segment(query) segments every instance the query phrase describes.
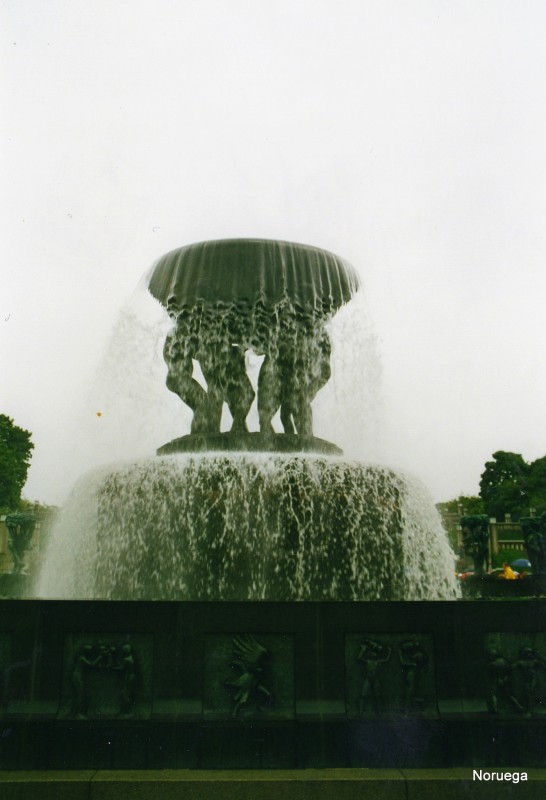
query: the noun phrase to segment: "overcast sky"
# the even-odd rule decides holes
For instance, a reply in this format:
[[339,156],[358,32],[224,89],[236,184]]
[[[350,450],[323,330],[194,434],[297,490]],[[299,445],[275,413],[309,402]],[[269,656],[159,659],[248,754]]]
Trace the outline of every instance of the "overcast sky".
[[[521,0],[263,0],[2,0],[2,251],[0,411],[34,433],[35,451],[25,496],[45,502],[62,502],[85,460],[86,442],[73,436],[82,414],[89,413],[89,430],[105,421],[87,403],[99,364],[112,364],[109,342],[121,308],[144,303],[133,292],[153,260],[170,249],[199,240],[246,236],[294,240],[330,249],[353,263],[362,276],[382,367],[376,447],[359,455],[388,461],[422,478],[436,501],[477,491],[483,464],[496,449],[514,450],[530,461],[546,453],[544,341],[544,301],[546,294],[546,3]],[[137,410],[148,389],[137,368],[125,362],[119,372],[132,377]],[[173,397],[161,383],[152,402],[179,413]],[[152,299],[142,318],[162,316]],[[359,428],[358,408],[351,421]]]

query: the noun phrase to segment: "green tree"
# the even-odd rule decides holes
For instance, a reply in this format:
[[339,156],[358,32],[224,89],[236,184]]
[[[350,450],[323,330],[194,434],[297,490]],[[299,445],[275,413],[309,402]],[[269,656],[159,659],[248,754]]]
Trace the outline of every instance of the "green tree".
[[13,419],[0,413],[0,510],[4,512],[14,511],[18,509],[21,501],[21,493],[26,480],[31,457],[31,453],[34,446],[31,440],[31,433],[15,425]]
[[546,455],[530,463],[526,485],[526,503],[524,515],[530,514],[530,508],[534,509],[534,514],[538,516],[546,511]]
[[504,519],[505,514],[509,513],[516,519],[527,511],[529,507],[528,490],[528,482],[530,467],[520,454],[504,451],[498,451],[493,454],[493,461],[486,462],[484,471],[481,476],[480,485],[480,495],[484,503],[485,513],[500,520]]
[[438,505],[442,513],[457,514],[460,516],[465,515],[477,515],[485,513],[484,504],[482,498],[478,496],[468,496],[462,495],[451,500],[443,502]]

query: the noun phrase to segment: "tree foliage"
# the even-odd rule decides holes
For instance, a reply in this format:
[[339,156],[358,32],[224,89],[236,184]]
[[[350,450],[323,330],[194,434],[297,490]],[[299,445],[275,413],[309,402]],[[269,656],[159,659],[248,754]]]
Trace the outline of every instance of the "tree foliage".
[[481,497],[477,496],[470,496],[462,495],[451,500],[439,504],[439,507],[442,513],[457,514],[460,516],[467,515],[477,515],[485,513],[483,501]]
[[18,509],[21,501],[21,493],[26,480],[32,452],[34,446],[31,440],[31,433],[15,425],[14,421],[8,416],[0,414],[0,509],[4,512],[14,511]]
[[534,508],[537,516],[546,511],[546,455],[536,460],[529,465],[529,472],[527,477],[526,492],[528,502],[525,510],[526,515],[528,508]]
[[528,514],[532,507],[538,515],[546,510],[546,456],[528,464],[520,454],[504,451],[497,451],[492,455],[493,461],[487,461],[480,482],[480,493],[487,515],[502,521],[507,513],[515,520]]

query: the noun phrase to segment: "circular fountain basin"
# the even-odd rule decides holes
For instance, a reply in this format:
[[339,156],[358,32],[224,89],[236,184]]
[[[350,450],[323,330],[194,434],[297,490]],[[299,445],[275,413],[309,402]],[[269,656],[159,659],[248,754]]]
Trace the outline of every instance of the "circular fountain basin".
[[426,492],[418,483],[385,467],[366,465],[326,455],[231,453],[195,453],[172,455],[104,469],[81,479],[66,507],[47,557],[37,594],[43,597],[186,600],[392,600],[453,599],[458,596],[453,557],[437,512]]

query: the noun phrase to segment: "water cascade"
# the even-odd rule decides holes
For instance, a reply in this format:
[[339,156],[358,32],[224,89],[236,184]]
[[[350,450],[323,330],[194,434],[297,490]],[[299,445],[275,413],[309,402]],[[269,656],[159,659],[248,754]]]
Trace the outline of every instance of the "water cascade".
[[[81,478],[66,506],[50,546],[37,590],[40,597],[193,600],[372,600],[454,599],[457,595],[452,554],[437,513],[422,486],[388,468],[347,461],[338,447],[313,435],[312,401],[331,376],[328,324],[339,308],[350,300],[359,285],[353,267],[331,253],[301,245],[263,240],[227,240],[193,245],[168,253],[154,265],[148,289],[164,306],[173,322],[164,346],[168,386],[193,412],[190,433],[160,447],[157,457],[99,470]],[[255,393],[245,369],[245,354],[250,350],[263,358]],[[256,398],[260,431],[248,432],[246,420]],[[220,432],[222,412],[227,406],[232,420],[231,431]],[[272,421],[279,414],[283,432],[277,432]],[[205,382],[194,377],[197,362]]]

